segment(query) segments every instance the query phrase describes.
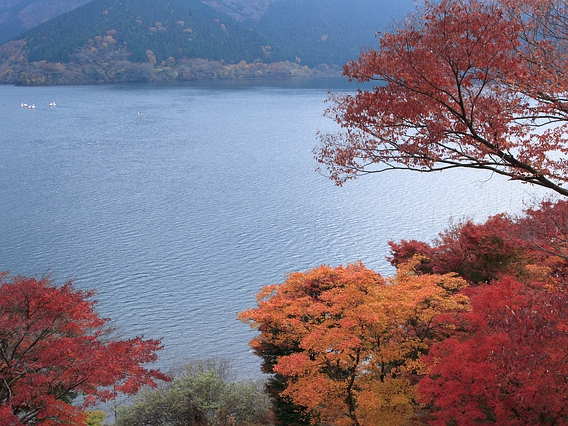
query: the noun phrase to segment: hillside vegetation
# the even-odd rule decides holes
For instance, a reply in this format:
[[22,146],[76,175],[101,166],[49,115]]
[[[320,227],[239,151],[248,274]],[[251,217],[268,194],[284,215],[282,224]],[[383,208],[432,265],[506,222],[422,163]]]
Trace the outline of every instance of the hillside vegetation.
[[178,60],[184,57],[218,60],[234,63],[243,60],[252,62],[257,59],[268,61],[291,59],[291,54],[287,55],[277,48],[271,48],[267,39],[197,0],[96,0],[72,12],[60,16],[28,32],[26,49],[29,61],[70,62],[71,54],[97,36],[106,36],[110,31],[115,42],[128,48],[131,54],[130,60],[134,62],[152,62],[154,58],[149,58],[147,51],[152,50],[156,61],[160,62],[170,57]]
[[375,33],[388,25],[394,17],[401,16],[413,6],[410,0],[400,3],[389,10],[386,1],[359,0],[355,2],[344,0],[297,0],[271,1],[219,0],[206,3],[199,0],[95,0],[30,29],[23,37],[0,46],[0,83],[23,84],[65,84],[146,81],[170,81],[203,78],[233,78],[338,75],[343,64],[358,57],[362,48],[369,48],[377,43]]
[[218,10],[232,17],[238,21],[244,21],[248,19],[259,20],[268,9],[269,5],[278,0],[204,0],[205,3]]

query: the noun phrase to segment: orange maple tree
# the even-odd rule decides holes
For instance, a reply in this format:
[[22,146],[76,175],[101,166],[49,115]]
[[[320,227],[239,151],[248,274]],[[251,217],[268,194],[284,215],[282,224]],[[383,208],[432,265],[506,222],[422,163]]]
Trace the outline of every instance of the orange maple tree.
[[401,266],[393,279],[386,280],[360,263],[341,267],[322,266],[308,271],[291,274],[284,283],[265,287],[258,295],[258,307],[241,313],[238,317],[261,332],[250,343],[255,352],[264,359],[265,372],[279,374],[285,381],[279,396],[290,400],[306,413],[313,424],[320,422],[337,425],[353,425],[402,424],[412,416],[414,411],[414,393],[416,378],[423,374],[420,357],[427,352],[431,343],[447,337],[451,331],[443,315],[468,309],[467,297],[457,293],[465,286],[465,281],[452,274],[420,276],[413,272],[413,263]]
[[462,167],[487,170],[521,181],[546,187],[566,196],[568,192],[567,132],[568,128],[567,25],[568,8],[565,1],[551,0],[443,0],[439,2],[426,2],[422,12],[409,16],[397,30],[383,34],[378,48],[364,53],[344,67],[344,74],[352,80],[363,82],[374,80],[379,82],[372,90],[360,90],[354,95],[332,96],[333,105],[326,113],[341,125],[343,131],[320,135],[322,144],[314,153],[317,160],[327,168],[331,178],[339,184],[362,174],[398,169],[426,172]]
[[[47,276],[40,279],[20,276],[10,277],[3,273],[0,277],[0,426],[13,426],[29,424],[55,425],[66,424],[84,424],[85,418],[84,406],[100,401],[106,401],[116,397],[117,393],[133,394],[144,385],[156,386],[156,380],[170,380],[167,376],[156,370],[144,368],[144,364],[156,361],[156,353],[162,346],[159,340],[147,340],[140,337],[124,340],[116,339],[107,319],[100,318],[94,310],[93,291],[74,290],[71,281],[57,288]],[[71,403],[78,395],[84,398],[83,407]]]

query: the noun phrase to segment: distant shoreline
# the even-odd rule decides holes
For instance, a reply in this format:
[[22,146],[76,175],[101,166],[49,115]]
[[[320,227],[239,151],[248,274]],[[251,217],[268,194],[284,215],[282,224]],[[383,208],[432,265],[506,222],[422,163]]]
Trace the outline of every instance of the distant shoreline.
[[[89,52],[92,56],[83,54],[80,59],[74,58],[68,63],[42,61],[36,62],[28,62],[21,42],[11,42],[0,46],[0,84],[10,84],[20,86],[90,85],[99,84],[140,83],[169,83],[208,80],[223,81],[257,79],[323,78],[342,77],[342,66],[324,64],[311,68],[298,62],[284,61],[267,63],[259,61],[248,63],[244,60],[234,64],[218,60],[210,60],[195,58],[182,60],[178,62],[155,64],[148,62],[139,63],[126,60],[112,60],[99,52]],[[103,52],[111,56],[112,52]]]

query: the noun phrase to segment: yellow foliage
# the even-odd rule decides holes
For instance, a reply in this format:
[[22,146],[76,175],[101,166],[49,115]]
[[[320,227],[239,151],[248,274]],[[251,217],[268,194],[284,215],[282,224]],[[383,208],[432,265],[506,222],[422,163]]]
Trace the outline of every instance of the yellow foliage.
[[106,417],[106,414],[101,410],[94,410],[92,411],[88,411],[87,414],[87,419],[85,423],[85,426],[102,426],[104,421]]
[[466,281],[452,274],[440,275],[418,275],[412,272],[419,259],[401,266],[394,277],[386,281],[377,273],[368,269],[361,263],[335,268],[324,266],[308,271],[290,274],[284,283],[265,287],[257,296],[258,308],[240,313],[239,318],[261,332],[250,344],[260,357],[269,348],[280,348],[284,354],[278,357],[273,370],[288,379],[286,388],[281,395],[306,408],[315,423],[319,421],[335,425],[390,425],[403,424],[413,415],[414,379],[425,371],[419,357],[427,352],[430,345],[446,336],[451,328],[449,321],[437,320],[446,314],[469,310],[468,298],[458,292],[466,286]]
[[103,42],[107,44],[107,45],[111,45],[116,43],[116,40],[111,36],[113,35],[108,35],[103,37]]
[[361,426],[394,426],[407,424],[408,419],[414,414],[413,397],[415,386],[411,385],[407,379],[390,378],[382,382],[379,380],[372,380],[365,386],[363,390],[357,393],[357,401]]
[[152,65],[155,65],[157,61],[154,52],[151,50],[147,50],[146,52],[148,59]]

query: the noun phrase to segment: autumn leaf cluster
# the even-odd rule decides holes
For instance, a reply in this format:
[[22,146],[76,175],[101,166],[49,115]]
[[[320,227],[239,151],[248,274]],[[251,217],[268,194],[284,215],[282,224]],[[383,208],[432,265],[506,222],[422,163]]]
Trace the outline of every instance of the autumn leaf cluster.
[[565,424],[568,417],[568,360],[565,353],[568,343],[568,294],[567,290],[568,202],[546,200],[518,217],[500,215],[492,217],[482,224],[466,222],[445,232],[432,245],[417,241],[391,242],[392,264],[401,264],[417,255],[427,259],[417,267],[421,274],[453,271],[461,274],[471,285],[462,293],[470,299],[471,311],[458,313],[454,318],[456,328],[453,336],[432,346],[428,355],[422,359],[429,369],[417,387],[418,400],[432,409],[435,418],[430,424],[442,426],[452,422],[465,425],[496,423],[506,425]]
[[449,336],[451,325],[441,315],[469,310],[468,298],[458,293],[467,283],[453,274],[419,276],[414,273],[412,263],[398,270],[398,274],[389,281],[359,263],[335,268],[324,266],[302,273],[291,274],[283,285],[265,287],[258,297],[258,308],[248,310],[240,314],[240,318],[259,330],[260,334],[250,343],[256,353],[263,358],[265,371],[276,374],[285,381],[285,389],[278,395],[304,410],[311,421],[337,425],[352,425],[399,424],[413,413],[413,393],[417,376],[422,374],[423,366],[420,360],[432,343]]
[[546,201],[517,217],[497,215],[480,224],[466,222],[453,226],[432,243],[416,241],[391,242],[391,262],[397,269],[393,277],[386,278],[358,263],[338,267],[322,266],[307,271],[290,274],[284,283],[265,287],[258,295],[258,307],[241,312],[239,318],[260,332],[249,344],[263,361],[263,371],[272,375],[267,389],[280,409],[279,424],[365,425],[446,424],[472,425],[495,423],[504,425],[563,424],[568,415],[568,358],[568,295],[566,291],[568,235],[568,201]]
[[[29,424],[41,424],[47,426],[64,424],[83,424],[87,419],[84,408],[95,402],[113,399],[118,393],[133,394],[145,385],[155,386],[157,380],[168,380],[168,377],[158,371],[145,368],[143,364],[155,362],[161,345],[159,340],[147,340],[140,337],[129,339],[118,339],[109,325],[109,320],[99,317],[94,310],[93,292],[76,290],[70,281],[59,288],[47,277],[39,279],[21,276],[11,277],[1,273],[0,278],[0,426],[15,426]],[[79,396],[83,398],[83,406],[72,403]]]
[[568,5],[565,0],[443,0],[438,2],[426,2],[423,8],[405,19],[395,30],[382,34],[379,47],[362,53],[359,59],[344,65],[344,75],[359,82],[377,81],[373,89],[359,90],[356,94],[331,96],[332,105],[326,113],[342,127],[340,132],[320,135],[322,143],[314,155],[336,183],[340,184],[359,175],[397,169],[429,172],[461,167],[485,170],[527,183],[539,185],[567,196],[568,166],[565,159],[568,149],[567,63]]

